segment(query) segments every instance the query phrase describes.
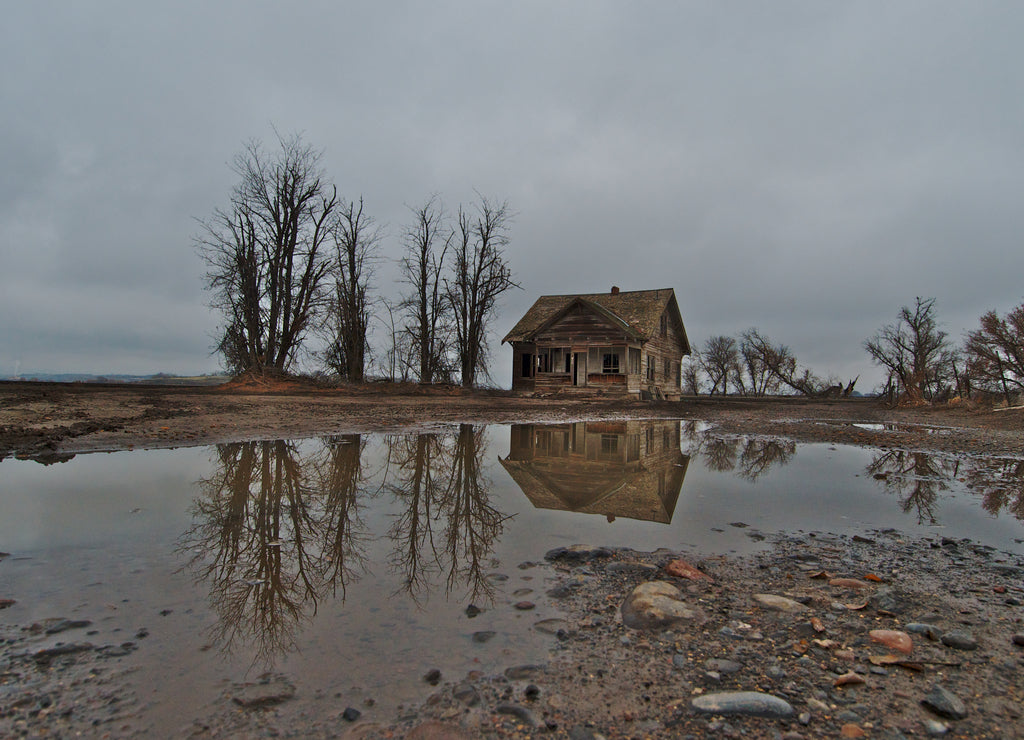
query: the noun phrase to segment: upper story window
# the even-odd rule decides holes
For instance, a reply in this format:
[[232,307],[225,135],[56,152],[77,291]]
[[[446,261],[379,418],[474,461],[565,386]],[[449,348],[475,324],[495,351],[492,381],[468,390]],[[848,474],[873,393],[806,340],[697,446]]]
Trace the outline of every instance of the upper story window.
[[662,314],[660,318],[660,333],[662,337],[667,336],[667,325],[668,323],[666,314]]

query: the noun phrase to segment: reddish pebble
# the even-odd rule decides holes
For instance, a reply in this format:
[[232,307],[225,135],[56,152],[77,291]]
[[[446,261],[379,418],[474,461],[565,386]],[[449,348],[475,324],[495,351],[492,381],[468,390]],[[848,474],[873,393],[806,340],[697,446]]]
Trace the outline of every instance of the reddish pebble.
[[535,603],[528,601],[520,601],[514,605],[516,609],[525,611],[526,610],[531,610],[535,608]]
[[912,651],[913,647],[913,643],[909,635],[902,631],[890,630],[872,630],[869,634],[871,639],[899,652],[909,655]]

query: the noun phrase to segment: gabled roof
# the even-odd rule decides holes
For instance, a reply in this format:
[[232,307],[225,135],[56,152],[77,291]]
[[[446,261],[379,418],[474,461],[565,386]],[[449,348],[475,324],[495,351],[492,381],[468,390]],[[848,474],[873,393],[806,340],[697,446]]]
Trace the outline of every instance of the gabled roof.
[[660,331],[660,316],[668,309],[678,322],[687,353],[689,346],[673,288],[653,290],[625,291],[611,293],[541,296],[502,341],[509,342],[532,341],[538,332],[555,321],[574,304],[580,304],[611,319],[640,340],[645,341],[655,336]]

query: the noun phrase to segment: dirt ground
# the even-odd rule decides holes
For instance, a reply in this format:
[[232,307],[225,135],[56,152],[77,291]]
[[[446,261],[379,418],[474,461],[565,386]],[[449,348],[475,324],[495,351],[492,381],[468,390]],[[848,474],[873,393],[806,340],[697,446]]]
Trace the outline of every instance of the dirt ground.
[[[661,737],[1023,737],[1024,558],[963,540],[912,540],[891,530],[850,537],[780,534],[770,549],[753,556],[703,558],[666,551],[647,553],[594,547],[538,555],[533,566],[545,572],[546,598],[557,602],[565,618],[549,628],[553,645],[548,663],[511,668],[503,674],[444,677],[433,689],[425,685],[425,703],[390,721],[367,721],[341,705],[307,717],[277,713],[289,689],[268,678],[270,700],[245,708],[227,699],[220,712],[197,720],[184,735],[192,737],[316,737],[395,738],[549,737],[585,739]],[[1024,453],[1024,411],[966,407],[892,409],[870,399],[811,401],[800,399],[685,399],[679,403],[515,397],[507,393],[367,385],[333,391],[307,385],[244,383],[208,388],[0,382],[0,455],[55,460],[90,451],[204,445],[228,440],[293,438],[339,433],[429,429],[452,423],[554,422],[605,418],[673,418],[706,420],[725,433],[777,435],[803,441],[1018,458]],[[131,707],[130,648],[111,655],[85,649],[44,656],[32,652],[30,627],[4,625],[0,666],[0,728],[24,736],[130,736],[140,730],[128,718],[119,726],[88,712],[89,703],[119,701]],[[621,605],[634,587],[651,579],[671,583],[700,617],[665,629],[635,630],[623,624]],[[733,691],[766,693],[790,706],[791,713],[774,717],[700,711],[696,699]],[[907,633],[912,653],[900,653],[871,636],[878,629]],[[693,580],[665,569],[681,556],[710,578]],[[782,612],[755,599],[756,594],[782,596],[799,605]],[[947,713],[926,706],[944,691],[953,697]],[[119,669],[104,673],[96,667],[114,658]]]
[[246,439],[302,438],[328,433],[355,433],[397,430],[421,431],[452,423],[553,423],[582,419],[651,418],[696,419],[714,423],[721,431],[779,435],[799,440],[967,453],[1017,455],[1024,447],[1024,409],[997,410],[959,406],[890,408],[873,399],[807,400],[800,398],[688,398],[678,402],[649,402],[563,397],[527,398],[500,391],[470,393],[457,388],[422,389],[417,386],[362,385],[335,390],[305,384],[248,382],[215,387],[175,387],[161,386],[0,382],[0,459],[12,455],[23,457],[55,456],[94,451],[188,446]]

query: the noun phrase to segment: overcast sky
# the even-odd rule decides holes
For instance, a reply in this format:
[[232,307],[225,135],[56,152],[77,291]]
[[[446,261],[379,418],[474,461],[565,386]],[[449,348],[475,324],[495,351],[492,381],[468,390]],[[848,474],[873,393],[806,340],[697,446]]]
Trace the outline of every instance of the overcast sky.
[[[251,137],[274,143],[273,126],[323,150],[323,167],[347,199],[364,196],[367,210],[385,227],[384,256],[397,259],[409,210],[436,192],[450,209],[473,200],[475,191],[509,204],[515,215],[507,257],[523,289],[507,296],[493,325],[498,340],[541,294],[673,287],[692,343],[756,326],[820,374],[877,380],[861,342],[917,296],[933,297],[944,328],[957,340],[990,308],[1004,313],[1024,300],[1024,4],[1017,2],[513,2],[94,2],[5,2],[0,44],[0,376],[35,371],[198,373],[218,369],[210,348],[217,323],[202,287],[203,266],[192,245],[198,219],[227,204],[235,179],[228,162]],[[508,385],[511,350],[495,345],[495,380]],[[378,269],[378,292],[398,296],[393,266]]]

